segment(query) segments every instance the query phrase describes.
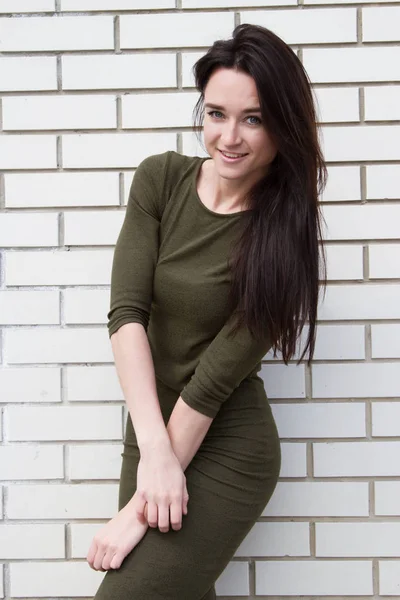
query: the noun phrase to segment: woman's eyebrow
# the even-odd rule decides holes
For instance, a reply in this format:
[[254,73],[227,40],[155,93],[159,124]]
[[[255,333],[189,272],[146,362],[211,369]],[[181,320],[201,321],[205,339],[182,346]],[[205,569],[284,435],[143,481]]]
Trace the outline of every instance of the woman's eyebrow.
[[[226,110],[222,106],[210,103],[206,103],[204,106],[206,107],[204,108],[210,108],[223,111],[224,110]],[[244,113],[249,113],[260,112],[261,114],[261,109],[258,105],[257,107],[251,107],[242,111]]]

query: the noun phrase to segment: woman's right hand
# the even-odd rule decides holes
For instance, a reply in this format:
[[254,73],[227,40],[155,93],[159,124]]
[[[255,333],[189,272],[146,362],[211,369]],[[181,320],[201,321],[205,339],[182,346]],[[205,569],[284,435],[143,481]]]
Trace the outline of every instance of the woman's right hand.
[[136,516],[136,507],[135,503],[137,498],[135,494],[125,507],[120,510],[117,515],[104,525],[97,533],[94,537],[90,546],[86,559],[92,569],[99,571],[106,571],[112,569],[119,569],[124,559],[143,538],[148,529],[148,524],[139,522]]
[[[141,450],[141,456],[137,471],[136,510],[138,520],[143,523],[147,522],[150,527],[157,528],[162,532],[168,532],[170,524],[175,531],[182,528],[182,514],[187,515],[187,506],[189,498],[186,485],[186,478],[178,459],[170,446],[160,451],[150,450],[146,452]],[[147,519],[144,513],[147,502]]]

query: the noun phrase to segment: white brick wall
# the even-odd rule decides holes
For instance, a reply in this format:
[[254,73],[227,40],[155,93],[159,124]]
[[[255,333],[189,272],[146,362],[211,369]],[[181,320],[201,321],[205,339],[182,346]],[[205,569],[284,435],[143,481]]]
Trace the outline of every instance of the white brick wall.
[[328,261],[328,289],[319,306],[319,328],[313,365],[285,365],[269,351],[260,370],[282,441],[282,470],[273,497],[216,584],[218,597],[306,598],[400,597],[400,342],[400,52],[400,0],[334,0],[55,0],[0,0],[0,598],[92,598],[104,574],[92,572],[84,560],[93,534],[116,512],[122,447],[124,404],[105,327],[113,249],[123,218],[133,170],[146,156],[172,149],[191,154],[204,154],[188,129],[197,94],[190,68],[216,38],[230,36],[235,23],[257,23],[271,28],[296,50],[312,81],[329,175],[328,184],[322,196]]

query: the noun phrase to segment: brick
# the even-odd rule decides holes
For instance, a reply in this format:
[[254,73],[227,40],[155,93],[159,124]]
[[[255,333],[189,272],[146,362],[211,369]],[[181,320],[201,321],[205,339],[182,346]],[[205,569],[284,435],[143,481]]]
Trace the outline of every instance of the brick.
[[64,291],[64,310],[65,322],[68,324],[94,324],[96,323],[103,324],[107,322],[107,315],[110,303],[110,290],[82,290],[78,288],[71,288]]
[[400,244],[381,244],[377,245],[373,244],[369,248],[370,277],[378,279],[381,278],[400,278]]
[[387,515],[400,516],[400,482],[396,481],[377,481],[375,484],[375,515]]
[[64,243],[71,246],[76,245],[115,245],[125,217],[125,210],[84,211],[69,211],[64,214]]
[[[37,519],[110,519],[117,513],[118,495],[118,484],[70,484],[43,485],[20,485],[10,486],[8,490],[8,518],[24,520]],[[36,575],[34,579],[38,582],[40,578]]]
[[0,145],[0,169],[32,169],[53,168],[57,168],[56,155],[56,137],[52,135],[10,135],[6,136],[1,136]]
[[27,247],[58,246],[58,215],[55,213],[2,213],[0,217],[1,241],[2,247]]
[[329,557],[356,557],[391,556],[397,557],[398,553],[398,541],[400,533],[400,524],[392,522],[390,523],[316,523],[316,556]]
[[292,443],[281,443],[281,453],[282,459],[281,464],[280,477],[306,477],[307,473],[307,447],[306,443]]
[[278,482],[272,497],[263,512],[262,516],[275,517],[313,517],[368,516],[369,512],[368,501],[368,483],[307,482]]
[[255,6],[260,6],[264,9],[266,6],[285,5],[295,6],[295,0],[268,0],[266,3],[266,0],[182,0],[182,8],[230,8],[247,6],[251,8]]
[[236,561],[228,563],[228,564],[217,580],[215,586],[217,596],[223,596],[227,595],[232,596],[247,596],[249,593],[249,580],[248,563],[243,561],[243,562]]
[[66,251],[38,252],[12,252],[6,253],[5,279],[6,285],[110,285],[113,252],[109,250],[100,250]]
[[6,174],[4,178],[5,182],[5,207],[25,207],[96,206],[119,205],[119,174],[114,172],[94,173],[87,172],[81,173],[73,173],[60,172],[56,173],[44,173]]
[[366,240],[391,239],[399,236],[398,223],[400,220],[400,205],[380,204],[366,204],[357,206],[324,206],[322,211],[327,224],[327,229],[324,240]]
[[196,61],[204,55],[204,52],[182,52],[182,87],[194,87],[195,85],[192,68]]
[[63,449],[61,445],[37,445],[14,444],[10,445],[0,446],[0,479],[5,480],[15,480],[58,479],[64,478],[63,457]]
[[104,11],[138,10],[143,9],[147,10],[154,9],[162,9],[175,8],[175,0],[114,0],[114,1],[111,7],[108,0],[61,0],[61,11],[79,11],[83,12],[98,11],[106,10]]
[[398,143],[400,132],[400,126],[390,126],[370,125],[368,126],[351,126],[342,128],[331,126],[325,126],[323,131],[324,147],[325,157],[327,161],[349,161],[398,160],[400,157],[400,151]]
[[311,403],[304,404],[274,404],[272,408],[279,432],[281,438],[324,438],[365,437],[365,408],[364,403]]
[[[400,73],[397,65],[400,61],[400,47],[375,47],[321,48],[317,49],[309,48],[303,49],[303,63],[311,80],[314,84],[319,83],[371,82],[380,81],[400,81]],[[375,151],[382,157],[383,147],[378,147]],[[343,155],[339,160],[346,160],[344,150],[349,148],[342,147]],[[353,135],[349,132],[350,138]]]
[[97,55],[62,56],[62,88],[78,90],[105,89],[124,89],[176,87],[177,83],[176,68],[176,53],[166,54],[158,54],[153,52],[148,54],[104,55]]
[[202,148],[198,141],[197,137],[194,133],[190,132],[184,132],[181,134],[182,142],[182,154],[190,156],[198,156],[202,157],[208,156],[207,152]]
[[362,363],[358,364],[350,364],[312,365],[312,378],[313,398],[346,398],[395,397],[400,395],[400,381],[398,375],[398,363],[387,364],[379,363]]
[[377,442],[365,441],[363,442],[351,442],[329,443],[325,444],[319,443],[313,443],[314,465],[314,475],[317,477],[363,477],[386,476],[396,476],[400,475],[400,464],[392,459],[400,453],[400,442],[389,441],[385,442]]
[[96,401],[125,400],[119,383],[115,365],[111,366],[68,366],[66,369],[66,398],[69,402],[78,401]]
[[363,31],[363,42],[388,41],[400,41],[400,37],[398,24],[400,21],[400,8],[391,6],[392,7],[363,7],[362,13]]
[[360,175],[360,170],[358,166],[328,166],[328,178],[326,186],[320,198],[322,202],[343,201],[354,201],[361,200]]
[[11,585],[11,596],[18,597],[32,598],[55,596],[81,597],[83,596],[90,597],[94,596],[105,574],[89,568],[87,561],[80,562],[54,562],[16,563],[10,565]]
[[177,127],[190,127],[192,124],[192,116],[193,110],[199,96],[197,92],[187,92],[183,93],[163,93],[141,94],[130,94],[122,96],[122,128],[154,128]]
[[322,597],[327,596],[344,596],[373,595],[372,561],[309,561],[276,561],[256,562],[256,595],[263,595],[286,596],[288,595],[298,597],[305,595]]
[[[355,360],[365,358],[364,325],[322,325],[320,324],[317,329],[317,334],[314,353],[314,360],[336,360],[340,359]],[[296,351],[294,358],[299,359],[301,355],[301,351],[305,348],[307,336],[309,331],[307,324],[303,330],[297,343]],[[266,360],[275,360],[271,349],[266,356]],[[277,352],[277,360],[283,360],[281,352]],[[343,339],[346,339],[346,344],[343,344]],[[320,300],[323,300],[321,295]]]
[[122,435],[122,420],[121,407],[117,406],[74,406],[40,407],[18,406],[7,406],[8,430],[8,440],[13,441],[89,440],[120,440]]
[[[325,5],[328,4],[332,4],[332,0],[305,0],[305,4],[312,4],[310,5],[317,4],[321,4]],[[365,3],[364,0],[355,0],[355,2],[352,1],[354,0],[335,0],[335,4],[339,4],[358,3]],[[378,0],[377,4],[378,3],[382,3],[390,1],[388,0]],[[367,0],[367,3],[372,2],[372,0]]]
[[387,319],[396,319],[400,318],[400,306],[398,301],[400,294],[400,285],[387,285],[370,283],[364,284],[347,285],[327,285],[325,298],[323,302],[321,297],[321,302],[318,310],[319,320],[340,320]]
[[[365,358],[364,326],[348,325],[332,325],[333,326],[318,325],[314,358],[315,360],[361,359]],[[347,341],[343,345],[343,339]]]
[[194,18],[192,14],[176,13],[120,16],[120,42],[121,48],[152,48],[156,47],[165,48],[188,47],[208,47],[217,39],[230,37],[234,26],[234,13],[199,13]]
[[3,130],[44,130],[87,129],[112,129],[116,127],[116,98],[109,95],[100,96],[66,95],[58,96],[11,96],[3,98]]
[[82,15],[79,19],[69,16],[59,16],[55,17],[33,17],[22,19],[0,19],[0,51],[30,51],[77,50],[110,50],[114,48],[113,31],[113,20],[111,16],[86,17]]
[[329,88],[313,89],[317,100],[317,120],[322,123],[337,122],[344,122],[359,121],[360,117],[359,112],[359,105],[358,90],[355,88],[344,88],[337,87],[333,88]]
[[382,595],[394,596],[398,596],[400,588],[400,561],[396,560],[388,560],[386,561],[379,561],[379,593]]
[[241,22],[252,23],[270,28],[288,44],[301,44],[351,42],[357,42],[356,19],[356,13],[355,9],[344,8],[344,9],[332,8],[334,9],[316,9],[305,11],[301,10],[257,11],[247,11],[241,13]]
[[363,278],[363,264],[362,245],[343,245],[335,244],[334,246],[326,245],[327,269],[327,276],[328,280],[338,280],[361,279]]
[[[26,91],[57,90],[57,69],[55,57],[40,57],[25,56],[21,57],[0,57],[0,91]],[[14,0],[9,1],[14,3]]]
[[257,556],[310,556],[310,543],[309,524],[305,522],[269,522],[267,523],[256,523],[241,544],[235,553],[236,557]]
[[63,168],[84,168],[137,167],[142,160],[150,155],[162,153],[171,150],[176,150],[176,133],[138,133],[128,134],[111,133],[107,134],[88,134],[64,135],[62,139],[63,153]]
[[13,403],[27,402],[31,403],[50,402],[61,402],[60,391],[61,385],[60,368],[49,368],[37,367],[39,368],[26,367],[20,368],[4,367],[0,369],[0,389],[3,391],[0,395],[0,402]]
[[371,328],[372,358],[400,358],[400,325],[391,324],[389,325],[380,324],[378,325],[372,325]]
[[262,364],[261,369],[258,375],[263,379],[266,392],[269,399],[276,398],[305,398],[305,384],[304,365],[297,366],[293,365],[268,365]]
[[59,293],[55,291],[19,291],[0,291],[0,324],[14,325],[35,324],[58,324],[60,321],[59,308]]
[[0,7],[0,13],[23,13],[46,12],[55,12],[55,5],[54,0],[2,0],[2,3]]
[[[265,0],[182,0],[182,6],[184,9],[201,8],[228,8],[248,6],[249,7],[255,7],[259,6],[265,8],[266,4]],[[295,0],[269,0],[268,6],[283,5],[295,5]]]
[[397,199],[399,196],[399,190],[398,183],[400,176],[400,165],[369,165],[367,168],[367,200],[383,200]]
[[120,480],[122,444],[101,444],[95,445],[91,444],[89,445],[71,445],[69,448],[69,454],[70,476],[71,480],[112,479]]
[[4,346],[8,362],[15,364],[25,363],[88,362],[113,362],[113,355],[106,328],[70,328],[56,328],[44,328],[7,330],[4,335]]
[[21,524],[0,524],[0,558],[8,559],[59,559],[65,557],[65,542],[64,525],[60,524],[37,524],[33,525]]
[[71,553],[71,558],[86,558],[92,540],[101,527],[101,524],[97,523],[92,524],[74,523],[70,523]]
[[[400,436],[400,402],[371,402],[372,410],[372,435],[384,437],[387,436]],[[393,366],[399,365],[394,362]]]
[[124,171],[123,175],[123,179],[124,183],[123,182],[124,188],[124,197],[123,202],[125,206],[127,205],[129,197],[130,189],[131,184],[133,179],[134,173],[133,171]]
[[374,87],[366,87],[364,91],[365,99],[365,121],[382,120],[400,120],[400,88],[394,86]]

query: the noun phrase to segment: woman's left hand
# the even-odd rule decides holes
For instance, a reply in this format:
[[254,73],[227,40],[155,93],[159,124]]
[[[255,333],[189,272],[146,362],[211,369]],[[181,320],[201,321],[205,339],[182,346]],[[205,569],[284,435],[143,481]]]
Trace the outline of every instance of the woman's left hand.
[[[96,534],[89,549],[86,559],[92,569],[102,571],[106,571],[110,569],[119,569],[124,559],[128,555],[144,536],[149,526],[147,522],[141,523],[138,519],[136,513],[136,505],[137,499],[134,495],[127,505]],[[147,504],[145,510],[145,516],[147,520]]]

